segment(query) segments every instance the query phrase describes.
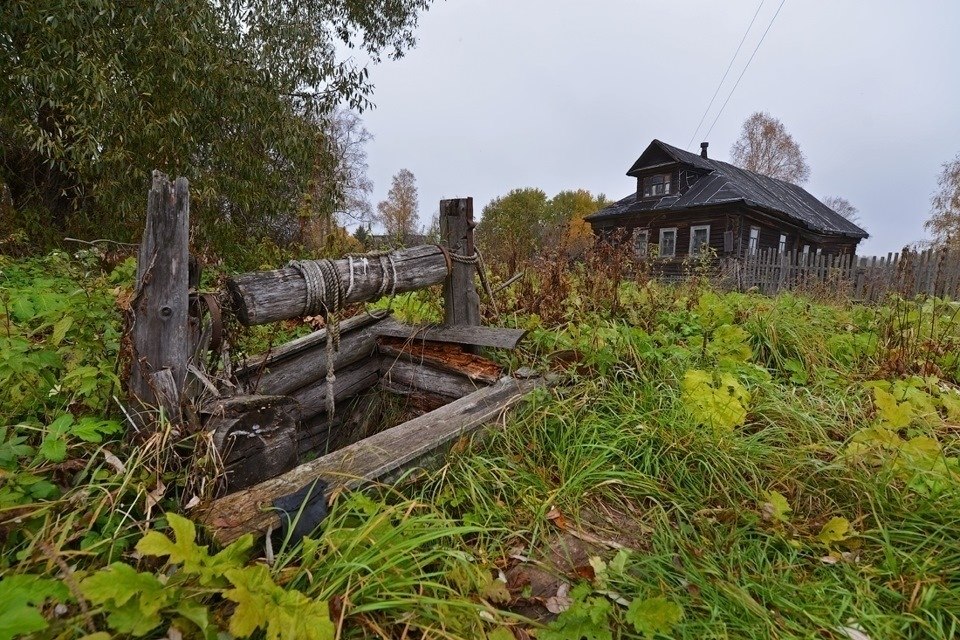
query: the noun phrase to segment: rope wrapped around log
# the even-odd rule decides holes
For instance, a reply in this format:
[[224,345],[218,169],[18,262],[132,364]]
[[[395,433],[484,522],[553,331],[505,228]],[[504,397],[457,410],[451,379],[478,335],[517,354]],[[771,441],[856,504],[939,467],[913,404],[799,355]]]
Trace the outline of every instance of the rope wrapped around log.
[[[342,284],[346,283],[342,294],[341,306],[374,300],[383,296],[402,293],[442,283],[449,273],[448,259],[437,245],[423,245],[384,253],[322,261],[299,261],[298,267],[288,266],[275,270],[242,274],[229,279],[227,284],[230,291],[236,316],[244,325],[255,325],[301,317],[306,310],[313,310],[318,298],[327,302],[331,292],[325,290],[321,295],[318,284],[309,285],[313,292],[308,292],[307,277],[313,277],[304,273],[303,265],[311,263],[326,263]],[[312,266],[306,266],[307,270],[316,275]],[[317,266],[320,271],[328,266]],[[368,268],[375,264],[381,268]]]

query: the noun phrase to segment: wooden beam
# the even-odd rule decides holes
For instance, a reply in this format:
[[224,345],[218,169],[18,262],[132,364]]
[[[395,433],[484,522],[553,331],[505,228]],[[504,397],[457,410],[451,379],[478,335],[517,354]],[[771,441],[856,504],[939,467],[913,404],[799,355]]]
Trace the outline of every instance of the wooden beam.
[[387,476],[416,463],[432,453],[499,416],[535,388],[544,384],[542,379],[518,380],[506,377],[491,386],[480,390],[436,410],[299,466],[282,475],[240,492],[220,498],[209,505],[200,516],[201,521],[212,528],[214,537],[221,544],[226,544],[249,532],[264,532],[270,527],[279,528],[280,520],[275,511],[261,508],[280,497],[289,495],[321,478],[332,488],[352,487]]
[[242,489],[279,475],[293,468],[298,462],[297,424],[299,417],[299,408],[292,398],[281,396],[236,396],[217,402],[211,409],[205,428],[213,433],[213,443],[224,464],[227,492]]
[[491,360],[465,352],[460,345],[416,340],[412,341],[386,336],[381,336],[377,347],[385,362],[392,360],[403,360],[417,364],[424,364],[440,370],[463,376],[470,380],[491,384],[502,376],[503,368]]
[[[406,292],[442,283],[448,275],[448,263],[443,251],[437,245],[425,245],[391,252],[389,256],[332,260],[346,293],[345,304],[374,300],[386,294]],[[263,324],[303,316],[307,293],[307,285],[301,272],[294,267],[288,266],[277,270],[246,273],[228,279],[227,283],[238,318],[245,325]]]
[[[310,345],[304,342],[304,347],[295,352],[288,352],[283,359],[270,359],[271,364],[264,370],[249,367],[244,370],[247,375],[243,381],[249,392],[271,395],[285,395],[322,380],[327,374],[326,332],[324,330],[323,341],[312,340]],[[334,354],[334,370],[336,374],[350,365],[372,355],[376,351],[377,334],[373,323],[355,323],[360,324],[360,328],[342,327],[339,348]]]
[[377,335],[406,339],[412,341],[431,341],[509,349],[514,349],[527,332],[520,329],[515,329],[477,326],[431,326],[417,327],[397,322],[393,320],[386,320],[376,326]]
[[[146,405],[154,406],[162,402],[173,414],[169,418],[179,421],[179,407],[184,386],[191,345],[188,320],[189,288],[189,187],[186,178],[178,178],[173,185],[163,173],[154,170],[152,186],[149,192],[146,225],[138,256],[136,286],[128,321],[132,345],[132,359],[128,386],[132,395]],[[159,372],[169,370],[169,377]]]
[[417,390],[443,397],[448,401],[466,396],[480,388],[487,387],[486,383],[476,382],[460,374],[440,370],[423,363],[415,363],[407,360],[387,357],[382,360],[382,384],[389,390],[401,392],[412,390]]
[[[234,370],[237,378],[247,378],[264,368],[269,368],[273,365],[295,356],[304,351],[326,343],[327,330],[324,328],[288,342],[274,348],[265,353],[247,358]],[[369,313],[361,313],[341,321],[339,328],[341,336],[376,323],[388,317],[389,313],[382,316]]]
[[[450,274],[444,282],[443,292],[444,302],[444,325],[480,325],[479,300],[474,279],[477,265],[454,261]],[[465,198],[441,200],[439,210],[441,236],[447,249],[453,254],[470,257],[475,255],[474,237],[473,198]]]
[[[376,384],[379,378],[380,363],[378,358],[371,357],[353,364],[341,371],[335,371],[334,396],[337,403],[345,399],[356,395]],[[328,381],[321,380],[313,384],[308,385],[289,394],[300,405],[301,419],[305,421],[310,419],[326,410]]]

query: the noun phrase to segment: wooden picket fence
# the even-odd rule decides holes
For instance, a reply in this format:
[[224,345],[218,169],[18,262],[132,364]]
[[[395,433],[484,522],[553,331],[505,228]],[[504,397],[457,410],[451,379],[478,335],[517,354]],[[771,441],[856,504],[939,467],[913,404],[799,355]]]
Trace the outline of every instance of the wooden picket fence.
[[772,295],[784,291],[796,290],[819,291],[864,302],[878,302],[893,292],[905,297],[924,295],[960,299],[960,250],[928,249],[916,252],[891,253],[884,257],[860,257],[848,255],[822,255],[788,252],[764,251],[746,258],[725,260],[721,269],[722,279],[743,292],[754,287],[763,293]]

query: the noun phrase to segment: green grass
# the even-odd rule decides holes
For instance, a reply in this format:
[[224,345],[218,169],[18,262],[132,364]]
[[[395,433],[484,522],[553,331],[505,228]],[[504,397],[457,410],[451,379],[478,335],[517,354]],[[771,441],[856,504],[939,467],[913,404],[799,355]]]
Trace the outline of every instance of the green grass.
[[[444,638],[522,638],[535,629],[542,638],[848,638],[858,630],[872,638],[949,638],[960,635],[960,504],[957,303],[897,301],[878,309],[820,303],[804,298],[715,293],[702,288],[621,285],[616,306],[579,296],[574,277],[563,323],[550,325],[526,313],[523,299],[506,299],[503,321],[532,330],[521,352],[497,355],[506,363],[553,369],[559,384],[537,393],[496,428],[455,447],[442,468],[338,499],[321,530],[301,544],[278,548],[269,575],[287,593],[328,607],[339,637]],[[124,422],[115,405],[120,316],[114,305],[130,279],[129,265],[105,274],[92,261],[61,256],[0,264],[0,373],[9,383],[0,390],[0,569],[0,639],[30,627],[38,637],[67,638],[116,627],[110,603],[93,606],[80,585],[121,561],[179,591],[146,637],[162,637],[172,623],[186,637],[212,637],[229,627],[240,610],[223,586],[199,585],[186,568],[135,553],[135,545],[149,529],[167,531],[164,511],[181,511],[201,485],[203,438],[178,439],[169,431],[137,445],[115,429]],[[436,301],[423,293],[394,301],[405,320],[435,317]],[[208,612],[206,633],[177,613],[176,602],[191,602]],[[260,544],[236,561],[250,566],[264,563]],[[571,585],[571,601],[547,602],[562,583]],[[701,372],[709,387],[685,387],[690,372]],[[48,589],[29,600],[22,579]],[[846,535],[824,535],[837,521],[850,525]],[[277,336],[251,333],[250,349]],[[123,470],[108,462],[107,453],[119,456]],[[289,325],[283,335],[305,330]]]

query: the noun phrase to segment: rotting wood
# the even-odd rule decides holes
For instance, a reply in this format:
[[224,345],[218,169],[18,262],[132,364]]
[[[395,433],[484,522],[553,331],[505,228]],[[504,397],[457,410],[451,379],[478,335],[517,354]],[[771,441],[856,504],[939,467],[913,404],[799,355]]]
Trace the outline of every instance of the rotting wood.
[[[333,261],[347,294],[344,303],[348,304],[373,300],[386,294],[406,292],[442,283],[448,275],[447,258],[437,245],[424,245],[391,252],[390,257],[341,259]],[[301,273],[294,267],[288,266],[277,270],[246,273],[230,278],[227,282],[238,318],[244,325],[253,325],[295,318],[303,316],[307,292],[307,285]]]
[[295,467],[298,461],[297,427],[299,411],[296,401],[286,396],[236,396],[216,402],[209,411],[210,415],[205,426],[213,435],[213,443],[224,463],[227,492],[242,489],[283,473]]
[[[478,265],[454,260],[449,277],[445,280],[443,289],[445,325],[465,325],[474,326],[480,324],[479,299],[476,289],[475,276]],[[473,198],[464,198],[441,200],[439,210],[440,232],[446,246],[452,254],[472,258],[475,254],[474,237]]]
[[544,384],[543,379],[518,380],[506,377],[491,386],[477,391],[436,410],[299,466],[284,474],[250,488],[219,499],[210,504],[200,516],[200,520],[212,528],[217,543],[226,544],[249,532],[265,532],[269,527],[277,528],[281,522],[275,511],[263,509],[277,498],[291,494],[319,478],[328,483],[330,489],[349,488],[387,476],[420,460],[463,435],[496,418],[534,389]]
[[[244,382],[249,392],[273,395],[284,395],[322,380],[327,374],[327,348],[325,340],[272,363],[267,370],[249,369],[249,376]],[[367,325],[351,331],[342,332],[338,349],[334,354],[334,371],[336,375],[350,365],[372,355],[376,349],[377,339],[375,325]]]
[[[380,363],[378,358],[371,357],[360,361],[336,373],[333,385],[335,399],[338,403],[342,400],[356,395],[377,383],[379,376]],[[326,411],[327,391],[328,382],[324,379],[288,394],[300,404],[301,420],[308,420],[321,413]]]
[[443,371],[459,374],[471,380],[492,384],[502,376],[503,368],[491,360],[464,351],[459,345],[448,343],[404,339],[386,336],[381,336],[378,342],[378,351],[383,356],[385,361],[400,359],[429,365]]
[[413,389],[443,397],[449,400],[461,398],[487,385],[481,382],[474,381],[461,374],[438,370],[426,363],[414,363],[406,360],[387,357],[382,360],[381,376],[384,387],[390,390],[401,391]]
[[405,324],[389,319],[378,324],[376,330],[379,335],[419,341],[445,342],[458,344],[510,349],[514,349],[527,332],[525,330],[493,327],[473,326],[431,326],[417,327]]
[[164,174],[155,170],[148,198],[147,221],[138,256],[136,285],[128,320],[132,347],[129,389],[132,395],[146,405],[157,405],[158,399],[150,376],[167,368],[172,376],[173,390],[165,390],[167,402],[173,394],[178,404],[184,386],[190,351],[190,338],[188,320],[189,288],[189,187],[186,178],[178,178],[173,185]]

